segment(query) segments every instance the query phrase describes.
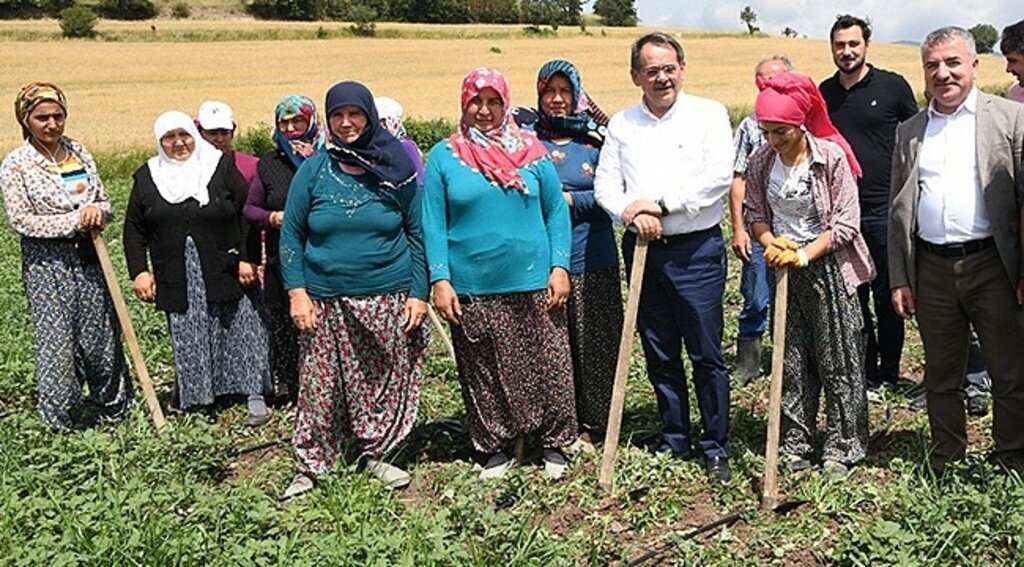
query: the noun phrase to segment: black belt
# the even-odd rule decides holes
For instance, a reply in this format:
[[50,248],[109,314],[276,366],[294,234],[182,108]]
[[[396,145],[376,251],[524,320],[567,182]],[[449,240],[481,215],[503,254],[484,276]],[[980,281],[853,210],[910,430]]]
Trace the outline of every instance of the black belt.
[[946,244],[935,244],[918,238],[917,241],[918,246],[932,254],[945,258],[960,258],[968,256],[987,249],[995,245],[994,237],[987,237],[987,238],[958,243]]

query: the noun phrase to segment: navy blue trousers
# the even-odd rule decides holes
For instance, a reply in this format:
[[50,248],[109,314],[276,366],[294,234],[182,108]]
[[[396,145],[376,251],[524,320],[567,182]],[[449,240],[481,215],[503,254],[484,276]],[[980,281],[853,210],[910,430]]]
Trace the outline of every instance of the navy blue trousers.
[[[684,344],[692,365],[702,429],[698,445],[706,458],[728,456],[729,403],[730,387],[722,354],[723,304],[727,265],[724,242],[718,226],[698,232],[671,236],[649,244],[637,323],[643,346],[649,378],[654,388],[663,425],[663,441],[676,453],[691,452],[690,413],[687,382],[682,358],[682,348]],[[627,273],[631,270],[636,236],[628,231],[622,241]]]

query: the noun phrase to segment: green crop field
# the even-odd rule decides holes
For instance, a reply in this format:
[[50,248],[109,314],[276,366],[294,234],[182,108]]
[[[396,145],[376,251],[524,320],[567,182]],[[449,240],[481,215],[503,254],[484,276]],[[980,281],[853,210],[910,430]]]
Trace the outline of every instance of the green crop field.
[[[154,433],[140,397],[128,421],[61,435],[48,434],[36,418],[31,326],[21,282],[18,237],[4,221],[0,230],[0,496],[0,565],[620,565],[656,551],[648,564],[713,565],[1024,565],[1024,485],[984,464],[992,418],[970,418],[971,454],[939,482],[928,474],[925,456],[927,420],[896,393],[871,408],[872,442],[868,459],[843,481],[817,471],[780,477],[784,494],[807,503],[783,515],[758,510],[759,482],[764,462],[766,380],[733,391],[731,436],[734,478],[724,485],[707,481],[702,463],[657,459],[643,446],[659,431],[659,419],[638,348],[634,354],[614,495],[597,490],[598,454],[578,457],[560,483],[544,482],[536,462],[516,467],[499,482],[479,483],[467,439],[455,426],[463,411],[454,364],[437,343],[431,347],[419,420],[399,457],[414,477],[408,490],[390,493],[350,463],[343,463],[310,495],[283,506],[277,499],[295,471],[287,442],[241,454],[237,451],[290,436],[292,410],[279,407],[267,428],[245,429],[243,406],[226,407],[213,423],[203,414],[169,412],[173,365],[165,317],[133,298],[120,251],[120,222],[130,187],[130,173],[149,154],[152,117],[165,108],[193,109],[205,97],[220,97],[235,105],[244,126],[268,119],[275,97],[297,89],[320,98],[325,87],[340,78],[364,79],[382,94],[397,95],[415,117],[454,117],[458,80],[467,67],[488,63],[510,70],[520,102],[531,101],[532,74],[544,59],[564,54],[580,63],[593,96],[613,111],[637,99],[624,67],[631,31],[576,39],[456,38],[122,42],[6,41],[0,51],[0,90],[12,98],[21,82],[49,77],[69,88],[69,130],[94,148],[118,216],[106,235],[147,361],[170,421],[166,431]],[[694,37],[687,39],[691,90],[717,96],[737,109],[750,102],[752,65],[765,52],[792,52],[800,68],[822,78],[830,67],[824,43],[805,40]],[[900,69],[920,88],[914,48],[876,46],[880,66]],[[739,306],[739,264],[732,258],[726,296],[726,343],[730,364]],[[923,355],[912,325],[902,371],[919,381]],[[685,539],[691,529],[736,511],[741,519],[723,530]],[[995,59],[984,60],[986,83],[1007,83]],[[18,141],[13,117],[1,131],[4,152]],[[55,24],[43,22],[21,28],[26,34]],[[18,26],[4,22],[0,36]]]

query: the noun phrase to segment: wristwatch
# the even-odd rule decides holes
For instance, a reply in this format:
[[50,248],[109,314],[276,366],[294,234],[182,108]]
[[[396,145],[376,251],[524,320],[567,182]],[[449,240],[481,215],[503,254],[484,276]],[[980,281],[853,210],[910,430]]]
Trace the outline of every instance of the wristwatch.
[[665,216],[669,215],[669,211],[665,203],[663,198],[659,198],[656,202],[660,209],[661,215]]

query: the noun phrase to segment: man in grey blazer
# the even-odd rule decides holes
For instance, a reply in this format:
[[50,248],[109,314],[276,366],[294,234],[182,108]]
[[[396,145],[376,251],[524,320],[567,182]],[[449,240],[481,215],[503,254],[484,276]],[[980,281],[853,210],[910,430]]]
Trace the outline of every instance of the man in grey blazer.
[[926,88],[932,99],[928,107],[899,126],[892,167],[889,237],[889,272],[894,308],[904,318],[916,316],[925,350],[925,385],[932,438],[930,464],[940,475],[947,463],[964,455],[967,443],[963,383],[971,323],[978,333],[992,381],[994,461],[1019,470],[1024,463],[1024,358],[1019,354],[1024,344],[1021,304],[1024,300],[1024,268],[1021,261],[1021,205],[1024,195],[1022,148],[1024,141],[1024,106],[982,93],[975,87],[978,59],[973,37],[963,28],[947,27],[928,34],[921,48]]

